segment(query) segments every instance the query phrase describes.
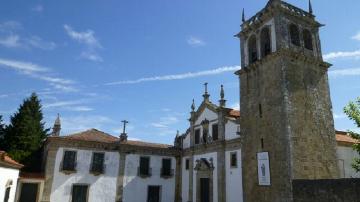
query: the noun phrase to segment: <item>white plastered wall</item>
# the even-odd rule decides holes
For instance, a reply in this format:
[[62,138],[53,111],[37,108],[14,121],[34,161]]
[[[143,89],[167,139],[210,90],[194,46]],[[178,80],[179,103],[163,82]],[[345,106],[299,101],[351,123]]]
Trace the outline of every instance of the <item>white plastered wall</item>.
[[[73,184],[84,184],[89,185],[88,200],[92,202],[111,202],[115,201],[116,196],[117,180],[119,168],[119,162],[120,156],[118,152],[107,152],[103,151],[105,154],[105,173],[97,176],[89,173],[90,166],[92,158],[92,154],[96,151],[88,150],[81,150],[73,148],[59,148],[56,155],[55,165],[51,195],[50,198],[51,202],[66,202],[71,201],[71,193]],[[64,150],[70,150],[77,151],[77,160],[76,173],[69,174],[65,174],[62,172],[60,172],[60,164],[63,158]],[[101,152],[100,150],[95,152]]]
[[337,146],[337,155],[340,172],[340,177],[343,178],[360,178],[360,173],[356,173],[356,171],[352,168],[351,164],[352,164],[354,158],[360,158],[359,154],[355,151],[353,149],[351,146],[345,147],[347,146]]
[[[238,150],[228,151],[227,150],[225,154],[226,156],[225,160],[226,164],[226,201],[229,202],[242,202],[243,200],[242,178],[242,172],[241,155],[241,151],[239,148]],[[237,154],[237,166],[235,167],[231,167],[230,160],[230,156],[233,152]]]
[[238,128],[239,125],[232,121],[227,121],[226,125],[225,126],[225,139],[227,140],[236,139],[234,138],[238,138],[241,137],[237,134]]
[[146,178],[142,178],[137,175],[139,164],[139,160],[141,155],[134,154],[130,154],[126,156],[124,183],[123,193],[124,197],[124,202],[143,202],[147,200],[147,194],[148,186],[161,186],[161,202],[170,202],[174,201],[175,197],[175,175],[170,178],[161,178],[160,173],[162,165],[162,158],[170,158],[172,161],[171,165],[174,170],[174,173],[176,173],[175,167],[176,165],[176,161],[174,157],[159,156],[151,155],[143,155],[150,157],[150,167],[152,171],[152,175]]
[[0,200],[3,200],[5,195],[6,187],[8,180],[12,180],[12,184],[11,186],[9,198],[9,202],[11,202],[15,201],[15,195],[17,187],[17,183],[19,174],[19,170],[17,169],[10,168],[0,167]]
[[188,202],[189,186],[189,175],[190,167],[189,170],[186,170],[186,159],[189,159],[190,161],[189,157],[183,157],[182,160],[182,186],[182,201],[186,202],[187,200]]

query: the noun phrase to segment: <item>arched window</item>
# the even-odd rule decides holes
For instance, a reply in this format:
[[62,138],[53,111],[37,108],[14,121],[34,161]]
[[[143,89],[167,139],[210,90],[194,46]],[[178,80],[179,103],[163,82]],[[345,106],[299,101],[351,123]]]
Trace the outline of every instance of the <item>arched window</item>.
[[304,29],[303,32],[303,39],[305,48],[309,50],[313,50],[313,43],[312,36],[310,31],[306,29]]
[[256,36],[254,35],[250,37],[248,41],[248,50],[249,60],[249,64],[251,64],[257,61],[258,59],[257,49],[257,45]]
[[297,26],[293,24],[292,23],[289,27],[290,35],[291,39],[291,43],[297,46],[300,46],[300,37],[299,30]]
[[271,40],[270,29],[267,27],[266,27],[262,29],[261,33],[260,37],[261,35],[261,56],[262,58],[266,56],[271,53]]

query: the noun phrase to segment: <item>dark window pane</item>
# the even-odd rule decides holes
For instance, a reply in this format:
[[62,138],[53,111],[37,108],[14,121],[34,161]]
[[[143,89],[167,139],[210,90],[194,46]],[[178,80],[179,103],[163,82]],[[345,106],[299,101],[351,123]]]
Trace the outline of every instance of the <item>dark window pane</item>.
[[185,165],[185,169],[188,170],[189,170],[189,159],[186,159]]
[[167,176],[171,176],[171,159],[162,159],[162,175]]
[[313,45],[312,36],[310,32],[310,31],[305,29],[303,32],[303,36],[304,44],[305,48],[309,50],[313,50]]
[[148,189],[148,193],[147,202],[160,202],[160,186],[149,186]]
[[150,158],[148,157],[140,157],[140,174],[143,175],[147,175],[151,174],[149,172],[149,168]]
[[87,200],[88,186],[86,185],[73,185],[72,194],[72,202],[87,202]]
[[63,166],[63,170],[75,170],[76,154],[76,152],[74,151],[65,151],[64,153]]
[[91,170],[92,172],[103,173],[104,163],[104,153],[94,153],[93,156],[92,162],[92,166]]
[[299,30],[297,26],[293,24],[292,23],[289,27],[291,40],[291,43],[297,46],[300,46],[300,37]]
[[200,129],[196,129],[198,130],[195,130],[195,144],[199,144],[200,142]]
[[265,28],[261,31],[261,49],[262,57],[264,57],[268,55],[269,53],[270,55],[271,49],[271,40],[270,29],[267,27]]
[[248,48],[249,60],[249,64],[256,62],[258,60],[257,47],[257,43],[255,35],[254,35],[252,36],[251,36],[248,42]]
[[212,136],[213,140],[218,140],[218,124],[213,124],[212,127]]
[[231,167],[236,167],[237,165],[237,154],[235,153],[231,153],[231,161],[230,159],[231,163]]
[[10,193],[11,187],[7,187],[5,192],[4,201],[4,202],[8,202]]
[[36,202],[38,190],[38,184],[36,183],[23,183],[21,187],[21,191],[20,198],[19,202]]

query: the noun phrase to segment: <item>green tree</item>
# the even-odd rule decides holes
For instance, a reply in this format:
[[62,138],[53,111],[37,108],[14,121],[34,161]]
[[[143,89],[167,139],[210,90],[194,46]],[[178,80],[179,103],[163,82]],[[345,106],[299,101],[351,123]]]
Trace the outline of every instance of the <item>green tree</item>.
[[[345,114],[356,124],[359,129],[360,127],[360,97],[358,97],[355,102],[350,102],[344,109]],[[355,158],[353,163],[352,166],[357,172],[360,172],[360,160],[359,158]],[[359,141],[360,141],[360,134],[357,133],[353,131],[349,131],[351,136],[355,139]],[[358,152],[360,155],[360,143],[353,145],[354,150]]]
[[2,116],[0,114],[0,150],[6,150],[5,141],[5,124],[3,124]]
[[44,140],[47,136],[49,129],[44,129],[43,115],[42,113],[40,101],[34,92],[29,98],[26,98],[20,106],[18,110],[14,115],[10,117],[10,123],[6,130],[5,140],[7,147],[7,153],[14,159],[20,162],[26,164],[30,162],[25,162],[35,153],[40,149]]

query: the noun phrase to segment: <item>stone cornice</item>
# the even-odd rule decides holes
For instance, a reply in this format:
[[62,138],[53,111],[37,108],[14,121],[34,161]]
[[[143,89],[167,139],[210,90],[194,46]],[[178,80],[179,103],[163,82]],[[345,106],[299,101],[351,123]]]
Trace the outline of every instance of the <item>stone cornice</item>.
[[325,70],[326,70],[332,66],[330,63],[325,62],[322,60],[316,57],[312,56],[308,56],[300,52],[291,50],[292,49],[281,49],[266,56],[266,57],[259,60],[247,66],[242,68],[239,70],[235,72],[235,74],[240,76],[242,74],[257,69],[259,66],[279,58],[279,57],[286,56],[297,61],[303,61],[301,62],[311,63],[323,68]]
[[196,155],[203,154],[207,153],[214,152],[221,150],[225,148],[225,150],[229,150],[234,149],[241,148],[241,141],[240,137],[231,140],[215,141],[211,143],[207,144],[202,144],[182,150],[182,154],[183,156]]

